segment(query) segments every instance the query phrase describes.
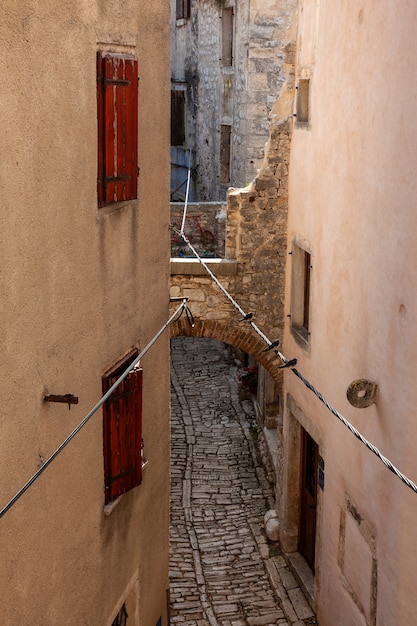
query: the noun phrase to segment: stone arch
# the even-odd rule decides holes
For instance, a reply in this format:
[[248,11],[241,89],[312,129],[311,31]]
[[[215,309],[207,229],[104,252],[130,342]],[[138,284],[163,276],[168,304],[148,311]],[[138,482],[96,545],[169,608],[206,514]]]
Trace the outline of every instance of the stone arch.
[[282,363],[279,358],[275,355],[274,351],[264,352],[265,347],[265,343],[248,324],[243,322],[238,325],[230,320],[213,320],[195,319],[193,328],[185,317],[182,317],[171,325],[171,337],[182,336],[204,338],[212,338],[232,346],[243,351],[248,354],[252,355],[255,360],[265,368],[278,385],[282,385],[282,372],[279,368]]

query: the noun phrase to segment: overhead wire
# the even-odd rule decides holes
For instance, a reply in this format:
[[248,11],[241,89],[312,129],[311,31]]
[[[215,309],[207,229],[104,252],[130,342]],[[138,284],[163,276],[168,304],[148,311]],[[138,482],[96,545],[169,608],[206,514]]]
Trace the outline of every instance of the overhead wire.
[[0,520],[48,467],[87,423],[97,411],[107,400],[114,391],[127,376],[131,370],[135,367],[168,327],[172,323],[178,319],[186,310],[187,319],[191,319],[188,314],[188,309],[185,298],[167,321],[154,336],[139,354],[117,379],[115,382],[94,406],[77,426],[48,458],[22,487],[0,511]]
[[187,179],[186,193],[185,198],[183,214],[181,226],[181,233],[183,233],[184,232],[186,216],[188,204],[189,194],[190,184],[191,174],[191,170],[192,148],[190,145],[189,154],[189,163]]
[[190,153],[188,159],[188,169],[187,182],[187,186],[185,190],[185,195],[184,210],[182,215],[181,230],[182,234],[184,232],[185,224],[185,219],[187,216],[188,198],[190,194],[190,190],[191,170],[191,158],[192,150],[190,146]]
[[221,283],[198,253],[184,233],[173,227],[174,231],[181,236],[199,262],[218,287],[242,317],[239,321],[248,323],[267,345],[267,350],[271,349],[285,365],[281,366],[290,369],[299,379],[326,407],[341,423],[379,459],[393,473],[407,486],[417,494],[417,485],[397,468],[389,459],[380,452],[378,448],[363,436],[340,412],[336,410],[320,392],[296,369],[297,359],[288,359],[276,348],[278,340],[271,342],[267,336],[260,330],[252,320],[253,313],[244,311],[238,303]]

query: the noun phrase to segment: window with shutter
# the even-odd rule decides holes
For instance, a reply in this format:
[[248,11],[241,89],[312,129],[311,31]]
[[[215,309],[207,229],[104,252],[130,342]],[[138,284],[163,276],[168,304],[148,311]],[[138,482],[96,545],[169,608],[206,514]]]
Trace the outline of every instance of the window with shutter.
[[130,54],[115,54],[100,51],[97,55],[97,105],[98,127],[98,203],[99,207],[118,202],[137,198],[137,183],[138,169],[137,154],[138,132],[138,71],[137,60]]
[[233,8],[229,7],[222,10],[222,47],[221,64],[226,67],[233,65]]
[[292,251],[292,268],[291,307],[291,328],[293,335],[300,344],[304,346],[309,342],[310,337],[311,279],[311,270],[312,266],[311,253],[295,244],[294,243]]
[[185,140],[185,92],[178,90],[171,90],[171,146],[182,146]]
[[176,0],[176,18],[177,20],[182,19],[189,19],[190,15],[190,0]]
[[[105,503],[107,504],[141,483],[142,471],[142,368],[135,367],[114,391],[103,406],[103,438],[105,482]],[[126,363],[115,372],[108,376],[103,377],[103,393],[109,390],[127,366]]]
[[[126,610],[126,606],[127,605],[123,604],[118,614],[114,620],[111,626],[126,626],[128,619],[128,614]],[[129,622],[130,624],[130,619]]]
[[231,140],[231,125],[221,125],[220,132],[220,184],[230,184],[230,162]]
[[296,117],[298,123],[309,123],[309,103],[310,79],[300,79],[297,89],[297,110]]

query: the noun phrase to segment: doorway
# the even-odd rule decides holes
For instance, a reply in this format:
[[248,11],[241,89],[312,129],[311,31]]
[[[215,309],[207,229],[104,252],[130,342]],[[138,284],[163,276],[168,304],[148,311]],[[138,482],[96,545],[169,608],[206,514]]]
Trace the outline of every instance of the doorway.
[[300,501],[300,512],[298,542],[298,549],[300,553],[305,559],[314,573],[315,569],[316,520],[317,502],[318,449],[318,445],[312,438],[307,431],[302,428],[301,436],[301,468]]

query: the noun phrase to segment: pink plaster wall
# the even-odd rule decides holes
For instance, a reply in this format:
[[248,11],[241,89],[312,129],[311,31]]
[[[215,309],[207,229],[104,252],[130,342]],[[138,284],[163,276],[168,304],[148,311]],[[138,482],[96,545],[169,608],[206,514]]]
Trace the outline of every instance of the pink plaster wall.
[[[298,46],[299,74],[307,73],[311,80],[309,127],[296,127],[293,135],[290,170],[288,246],[297,235],[312,248],[311,331],[308,351],[296,345],[287,324],[284,349],[288,358],[297,357],[299,370],[327,397],[329,401],[411,479],[417,481],[415,408],[417,404],[416,313],[417,276],[416,177],[417,148],[416,105],[417,40],[415,33],[417,6],[411,0],[398,3],[376,0],[323,0],[319,3],[312,0],[301,3]],[[411,586],[415,573],[417,541],[414,529],[417,510],[417,496],[394,476],[288,371],[285,380],[286,390],[322,433],[325,463],[325,489],[319,515],[321,525],[316,575],[318,616],[321,626],[365,624],[362,614],[343,585],[338,560],[340,511],[347,492],[360,513],[376,531],[377,585],[377,624],[387,626],[417,624],[417,601]],[[365,409],[352,408],[345,397],[349,382],[363,377],[379,383],[378,404]],[[289,307],[291,282],[288,278],[286,300]],[[288,258],[287,277],[291,277],[291,257]]]

